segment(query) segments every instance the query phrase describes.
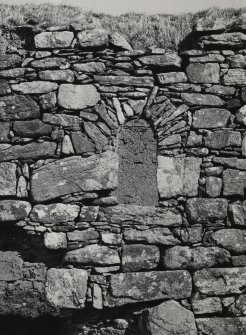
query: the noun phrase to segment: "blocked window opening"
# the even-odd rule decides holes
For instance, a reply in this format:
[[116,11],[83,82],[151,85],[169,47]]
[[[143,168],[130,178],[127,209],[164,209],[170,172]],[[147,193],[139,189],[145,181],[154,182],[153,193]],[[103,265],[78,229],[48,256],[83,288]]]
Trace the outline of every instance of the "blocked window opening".
[[157,143],[153,131],[150,126],[145,120],[140,119],[136,119],[126,123],[120,135],[119,142],[119,155],[120,159],[119,176],[118,199],[120,203],[127,204],[133,204],[145,206],[153,206],[158,205],[158,195],[156,173],[157,175]]

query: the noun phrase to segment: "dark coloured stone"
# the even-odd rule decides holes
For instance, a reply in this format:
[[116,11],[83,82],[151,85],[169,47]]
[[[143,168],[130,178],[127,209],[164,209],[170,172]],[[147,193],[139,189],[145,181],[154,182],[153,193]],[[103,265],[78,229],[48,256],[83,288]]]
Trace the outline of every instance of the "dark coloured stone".
[[52,127],[49,125],[42,122],[41,120],[37,119],[38,120],[24,121],[15,121],[14,123],[13,130],[16,136],[29,137],[34,138],[42,136],[48,136],[50,135],[52,131]]
[[52,125],[65,127],[63,128],[70,130],[80,130],[81,128],[82,121],[79,116],[74,115],[60,114],[56,114],[44,113],[43,116],[43,121]]
[[223,171],[223,195],[226,196],[230,196],[237,195],[243,197],[244,195],[245,187],[244,183],[245,177],[245,172],[232,169],[227,169]]
[[97,82],[101,85],[110,85],[115,86],[120,85],[127,86],[152,87],[154,86],[154,82],[152,77],[143,77],[123,76],[103,76],[95,75],[94,78],[95,82]]
[[0,79],[0,96],[6,95],[11,92],[11,90],[7,80],[3,79]]
[[72,132],[71,135],[71,137],[74,149],[76,154],[88,154],[95,153],[96,147],[95,149],[95,144],[88,139],[85,135],[80,132]]
[[204,83],[219,84],[220,80],[220,68],[219,64],[215,63],[204,63],[206,64],[198,63],[192,63],[186,68],[187,76],[191,83]]
[[31,205],[29,202],[16,200],[1,200],[0,203],[0,223],[4,223],[13,222],[11,223],[17,222],[26,218],[29,214],[31,210]]
[[246,87],[243,87],[241,90],[241,96],[242,102],[246,104]]

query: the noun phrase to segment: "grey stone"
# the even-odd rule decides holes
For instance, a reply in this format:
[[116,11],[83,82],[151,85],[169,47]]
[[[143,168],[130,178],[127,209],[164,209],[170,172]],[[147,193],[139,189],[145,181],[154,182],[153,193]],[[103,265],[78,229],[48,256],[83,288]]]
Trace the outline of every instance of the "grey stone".
[[202,247],[190,248],[186,246],[175,246],[165,251],[162,259],[162,263],[165,268],[170,269],[189,269],[193,270],[196,269],[212,267],[229,265],[230,261],[230,253],[222,248],[216,247]]
[[154,86],[154,82],[152,77],[141,77],[125,76],[119,75],[121,76],[105,76],[95,75],[94,78],[95,82],[97,82],[101,85],[108,85],[115,86],[120,85],[127,86],[148,87],[152,87]]
[[10,96],[0,97],[0,120],[24,120],[37,118],[40,116],[40,112],[38,104],[29,96],[18,96],[12,95]]
[[72,32],[66,31],[57,31],[55,32],[43,32],[39,34],[37,34],[34,38],[35,45],[37,49],[50,49],[67,48],[71,47],[73,39],[74,39],[74,35]]
[[94,48],[103,47],[107,46],[108,42],[108,33],[106,30],[102,29],[92,29],[90,30],[82,30],[84,31],[78,33],[77,35],[77,39],[80,47],[83,48]]
[[17,252],[11,251],[5,251],[7,252],[0,251],[0,282],[3,281],[10,282],[18,280],[21,280],[23,277],[22,269],[23,265],[23,261],[19,254]]
[[198,63],[192,63],[186,68],[187,76],[191,83],[204,83],[219,84],[220,80],[220,68],[219,64],[215,63],[204,63],[206,64]]
[[214,49],[222,49],[220,48],[229,49],[237,49],[244,48],[246,38],[245,34],[244,34],[240,32],[236,32],[234,33],[227,33],[219,34],[204,36],[199,41],[201,45],[205,48]]
[[16,178],[16,169],[17,167],[15,163],[5,162],[4,163],[0,163],[0,196],[15,196],[16,194],[17,179]]
[[208,128],[206,129],[225,127],[227,124],[229,120],[231,114],[229,110],[224,109],[212,108],[208,108],[204,109],[201,109],[196,111],[193,115],[193,121],[192,126],[195,128]]
[[117,32],[115,32],[109,35],[109,40],[110,44],[111,44],[116,47],[121,49],[131,51],[133,50],[131,46],[128,42],[125,37],[124,37],[120,34]]
[[213,63],[211,62],[219,63],[223,63],[225,59],[226,58],[219,54],[214,54],[210,53],[203,56],[191,57],[189,58],[189,62],[192,63]]
[[176,52],[166,52],[165,54],[159,55],[154,55],[139,57],[138,60],[145,65],[161,68],[171,68],[180,69],[182,60],[181,59]]
[[0,203],[0,222],[3,223],[14,222],[12,223],[17,222],[26,218],[29,214],[32,208],[30,203],[25,201],[13,200],[1,200]]
[[201,329],[202,333],[202,334],[217,335],[243,335],[246,331],[246,318],[244,317],[215,317],[213,318],[206,318],[196,319],[197,324],[199,329]]
[[34,138],[44,136],[50,136],[52,132],[52,128],[50,125],[43,123],[41,120],[37,119],[36,120],[26,121],[15,121],[13,126],[13,130],[15,134],[15,135],[19,136],[24,137]]
[[216,221],[217,220],[223,220],[226,218],[227,214],[227,210],[228,204],[226,199],[214,199],[198,198],[194,198],[192,199],[188,199],[187,203],[186,208],[187,215],[191,222],[194,223],[211,223]]
[[185,103],[189,104],[189,105],[208,106],[222,106],[224,105],[224,101],[222,99],[215,95],[208,94],[190,93],[181,93],[181,97]]
[[74,221],[78,216],[80,211],[80,207],[77,205],[59,203],[55,203],[53,204],[45,205],[41,205],[39,204],[34,206],[32,210],[30,215],[30,219],[35,222],[39,222],[45,224],[49,223],[56,224],[57,224],[70,221]]
[[56,307],[61,308],[79,309],[84,307],[86,299],[87,286],[88,276],[87,271],[80,269],[58,269],[52,268],[47,271],[46,292],[46,296],[49,302]]
[[72,143],[69,135],[65,135],[63,138],[61,152],[63,153],[61,154],[68,155],[73,155],[74,153],[74,151]]
[[19,55],[13,54],[3,54],[1,51],[0,56],[0,70],[5,70],[6,68],[10,68],[19,67],[21,63],[21,57]]
[[59,84],[46,81],[47,82],[39,81],[33,81],[31,82],[24,82],[17,84],[13,84],[11,87],[14,92],[21,94],[44,94],[49,93],[53,91],[57,90]]
[[51,58],[47,58],[35,60],[31,62],[31,67],[42,70],[49,69],[58,69],[67,65],[67,62],[65,58],[57,57],[53,57]]
[[181,158],[158,156],[157,181],[158,188],[160,196],[164,198],[169,198],[174,197],[179,195],[194,196],[198,195],[198,182],[200,175],[200,166],[202,162],[200,158],[196,158],[190,157]]
[[141,334],[150,335],[169,335],[173,334],[178,335],[197,335],[197,331],[194,316],[192,312],[183,307],[176,301],[171,300],[162,303],[156,307],[150,308],[143,312],[140,320],[140,324]]
[[39,78],[42,80],[48,81],[65,82],[73,83],[74,81],[74,75],[73,71],[69,70],[48,70],[44,71],[40,71],[39,74]]
[[245,186],[245,172],[232,169],[227,169],[223,171],[223,195],[228,196],[237,195],[242,197],[244,196]]
[[78,72],[89,73],[100,73],[106,71],[106,68],[104,63],[102,62],[89,62],[87,63],[76,63],[72,66],[74,70]]
[[73,109],[77,110],[86,108],[87,107],[94,106],[100,99],[100,95],[97,91],[94,85],[77,85],[67,84],[63,84],[59,86],[58,97],[58,103],[62,108],[69,109]]
[[10,142],[9,136],[10,130],[10,124],[7,122],[0,122],[0,142]]
[[82,264],[87,265],[87,264],[107,266],[108,265],[113,265],[120,264],[120,260],[118,250],[116,249],[111,248],[107,246],[102,246],[95,244],[91,244],[93,245],[88,245],[82,248],[71,251],[68,251],[64,256],[64,262],[70,264],[78,265]]
[[180,244],[180,242],[177,238],[176,239],[168,228],[150,228],[146,230],[138,230],[131,228],[127,229],[124,229],[124,240],[128,242],[134,243],[135,242],[141,243],[155,244],[159,245],[168,246]]
[[241,54],[239,54],[231,56],[228,58],[229,62],[230,68],[245,68],[246,66],[246,58],[245,56]]
[[217,177],[211,176],[206,178],[206,194],[210,197],[211,197],[215,198],[220,196],[222,188],[223,182],[222,184],[222,179]]
[[207,17],[203,18],[198,19],[195,24],[193,28],[194,31],[199,32],[205,33],[207,32],[211,34],[211,32],[223,31],[226,30],[226,25],[222,18],[218,17],[214,18]]
[[[17,68],[13,69],[5,70],[0,71],[0,77],[2,78],[15,79],[19,78],[23,79],[25,74],[27,71],[27,69],[25,68]],[[32,68],[31,71],[33,71]]]
[[158,247],[154,245],[153,245],[134,244],[136,245],[127,245],[123,247],[122,252],[122,271],[125,272],[135,272],[143,270],[148,270],[156,268],[159,262],[160,258],[160,252]]
[[236,114],[236,122],[243,125],[246,125],[246,105],[244,105],[244,106],[240,108]]
[[234,95],[236,90],[235,87],[230,86],[214,85],[213,86],[206,88],[205,91],[207,93],[216,94],[214,95],[230,96]]
[[202,144],[203,136],[196,133],[197,132],[191,131],[190,132],[187,142],[187,147],[197,147],[202,146]]
[[219,230],[212,234],[212,238],[216,243],[218,245],[228,250],[238,254],[246,252],[246,233],[244,230],[234,229],[221,229],[223,230]]
[[105,105],[100,104],[95,106],[95,110],[105,122],[111,129],[117,129],[118,127],[118,123],[110,117],[107,109]]
[[104,244],[111,245],[121,245],[122,241],[122,237],[121,234],[117,234],[108,232],[109,233],[105,232],[102,232],[101,237],[101,239]]
[[69,130],[81,130],[82,121],[79,117],[74,115],[60,114],[56,114],[44,113],[43,116],[43,121],[52,125],[59,126],[61,126]]
[[67,237],[69,242],[77,242],[75,241],[81,242],[81,245],[84,246],[88,244],[91,244],[92,241],[97,241],[99,238],[99,234],[95,229],[91,228],[87,229],[82,231],[76,230],[67,233]]
[[80,132],[72,132],[71,135],[71,137],[74,149],[76,154],[88,154],[95,153],[95,144],[88,139],[85,135]]
[[230,131],[230,129],[225,129],[223,130],[218,130],[207,134],[205,138],[205,144],[208,148],[215,149],[222,149],[226,147],[240,147],[242,142],[241,137],[241,133],[239,132],[234,131]]
[[82,206],[80,213],[79,220],[81,222],[89,222],[96,221],[99,213],[99,207],[97,206]]
[[167,73],[163,73],[157,74],[157,77],[160,84],[164,84],[179,83],[186,83],[188,80],[186,74],[183,72],[169,72]]
[[48,232],[44,234],[44,244],[46,248],[53,250],[66,249],[67,247],[67,243],[66,234],[62,232],[57,232],[59,233],[53,232]]
[[223,80],[224,85],[228,85],[228,86],[232,85],[239,86],[243,86],[245,85],[246,77],[246,70],[242,69],[229,69],[227,73],[224,75]]
[[200,300],[195,300],[192,302],[192,306],[194,314],[197,315],[207,314],[220,313],[222,312],[222,306],[221,301],[219,297],[210,297],[212,298],[207,298]]
[[242,204],[236,203],[230,204],[228,209],[232,225],[239,226],[245,226],[246,224],[246,204],[244,201]]
[[60,196],[67,195],[77,192],[90,192],[102,190],[110,190],[116,188],[117,186],[118,157],[114,152],[108,151],[99,155],[94,155],[87,158],[83,158],[78,156],[66,158],[60,160],[46,165],[34,171],[31,180],[31,194],[35,202],[42,202],[60,197]]
[[93,141],[98,152],[102,152],[104,148],[105,148],[109,141],[108,139],[94,123],[90,122],[86,122],[85,121],[84,126],[85,131],[89,137]]
[[42,108],[44,111],[49,111],[55,108],[57,100],[55,92],[52,92],[39,96],[39,100]]
[[0,96],[6,95],[11,92],[11,90],[7,80],[3,79],[0,79]]

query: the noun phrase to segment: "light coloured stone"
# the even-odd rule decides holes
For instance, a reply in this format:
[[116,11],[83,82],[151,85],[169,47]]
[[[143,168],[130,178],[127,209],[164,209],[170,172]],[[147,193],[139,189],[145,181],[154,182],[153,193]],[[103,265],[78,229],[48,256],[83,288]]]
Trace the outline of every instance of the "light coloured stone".
[[224,85],[229,85],[227,86],[233,85],[240,86],[244,86],[246,82],[246,70],[244,69],[229,69],[227,73],[224,75],[223,80]]
[[58,84],[56,83],[45,81],[47,82],[39,81],[33,81],[31,82],[24,82],[17,84],[13,84],[11,87],[14,92],[21,94],[44,94],[49,93],[58,89]]
[[78,72],[87,73],[100,73],[106,71],[106,68],[104,63],[102,62],[89,62],[87,63],[77,63],[73,64],[73,69]]
[[210,197],[211,197],[215,198],[220,196],[222,188],[223,183],[221,178],[216,177],[212,176],[206,178],[206,194]]
[[125,117],[122,110],[121,105],[118,99],[117,98],[113,98],[113,103],[116,110],[118,121],[120,125],[124,124],[125,120]]
[[94,78],[95,82],[97,82],[101,85],[107,85],[116,86],[121,85],[123,86],[152,87],[154,86],[154,81],[152,77],[143,77],[123,76],[124,75],[116,76],[105,76],[95,75]]
[[207,108],[205,109],[201,109],[196,111],[193,115],[193,121],[192,126],[199,129],[204,128],[210,129],[211,128],[217,128],[226,127],[227,124],[229,120],[231,114],[229,110],[224,109],[212,108]]
[[48,81],[65,82],[73,83],[74,81],[74,75],[73,71],[69,70],[48,70],[44,71],[40,71],[39,74],[39,78],[42,80]]
[[246,252],[246,231],[237,229],[221,229],[223,230],[219,230],[212,234],[212,238],[216,243],[218,245],[230,251],[238,254]]
[[4,281],[9,282],[13,282],[19,280],[21,280],[23,277],[22,269],[23,265],[23,261],[19,254],[17,252],[11,251],[5,251],[7,252],[0,251],[0,282]]
[[222,306],[221,301],[219,297],[210,297],[212,298],[207,298],[200,300],[194,300],[192,303],[193,310],[195,315],[210,314],[217,313],[221,313],[222,311]]
[[168,72],[166,73],[161,73],[157,74],[157,77],[160,84],[164,84],[181,83],[186,83],[188,80],[186,74],[183,72]]
[[82,30],[84,31],[78,33],[77,35],[77,39],[80,47],[83,48],[94,48],[103,47],[107,46],[108,42],[108,33],[106,30],[102,29],[92,29],[90,30]]
[[16,194],[16,188],[17,184],[16,175],[16,165],[15,163],[3,162],[5,163],[0,163],[0,196],[15,196]]
[[214,317],[212,318],[202,318],[196,319],[197,324],[199,329],[201,329],[202,333],[202,334],[217,335],[241,335],[245,334],[246,330],[246,317]]
[[191,63],[191,65],[190,63],[186,69],[187,75],[187,76],[190,82],[195,84],[200,83],[215,84],[219,84],[220,80],[220,68],[219,64],[215,63],[204,63],[206,64],[200,63]]
[[215,95],[209,94],[189,93],[181,93],[181,98],[183,99],[184,103],[186,103],[190,105],[206,106],[217,107],[222,106],[224,105],[224,101],[222,99]]
[[32,210],[30,215],[30,219],[35,222],[39,222],[45,224],[50,223],[57,224],[65,222],[74,221],[78,216],[80,211],[80,207],[77,205],[59,203],[55,203],[53,204],[45,205],[41,205],[39,204],[34,206]]
[[124,229],[124,235],[123,233],[124,239],[125,241],[133,243],[144,243],[161,245],[166,246],[170,246],[180,244],[180,242],[177,238],[176,239],[168,228],[150,228],[146,230],[138,230],[131,228],[127,228],[129,229]]
[[66,31],[57,31],[55,32],[43,32],[39,34],[37,34],[34,38],[35,45],[37,49],[50,49],[67,48],[71,47],[73,39],[74,39],[74,35],[72,32]]
[[158,67],[159,68],[167,68],[167,69],[171,67],[172,68],[180,69],[182,60],[181,59],[176,52],[167,52],[161,55],[153,55],[145,56],[138,58],[139,61],[145,65]]
[[82,121],[81,118],[75,115],[57,114],[44,113],[43,116],[43,121],[52,125],[59,126],[63,127],[69,130],[81,130]]
[[66,234],[62,232],[57,233],[55,232],[48,232],[44,234],[44,243],[45,247],[52,250],[65,249],[67,248],[67,243]]
[[74,154],[74,151],[72,143],[69,135],[65,135],[63,139],[62,146],[62,153],[65,155],[70,155]]
[[27,182],[25,178],[22,176],[20,176],[18,180],[17,188],[16,193],[17,197],[20,198],[28,198]]

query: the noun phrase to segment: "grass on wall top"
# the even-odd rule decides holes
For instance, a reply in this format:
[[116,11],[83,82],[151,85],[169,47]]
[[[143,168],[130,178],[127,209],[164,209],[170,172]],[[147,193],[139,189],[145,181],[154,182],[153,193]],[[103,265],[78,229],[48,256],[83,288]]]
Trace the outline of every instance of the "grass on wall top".
[[169,15],[165,14],[151,15],[147,15],[135,13],[129,13],[118,16],[114,16],[101,13],[95,13],[91,11],[84,12],[82,8],[65,5],[58,5],[44,4],[36,5],[32,4],[14,5],[0,4],[0,21],[2,26],[16,26],[29,24],[43,28],[47,28],[53,26],[66,26],[72,23],[80,23],[84,29],[97,28],[104,28],[110,31],[117,31],[126,37],[134,49],[143,49],[147,47],[153,46],[176,50],[180,42],[190,33],[195,22],[200,18],[212,21],[219,18],[228,25],[237,20],[242,14],[246,13],[246,7],[239,9],[223,9],[213,8],[193,14],[189,13],[180,15]]

